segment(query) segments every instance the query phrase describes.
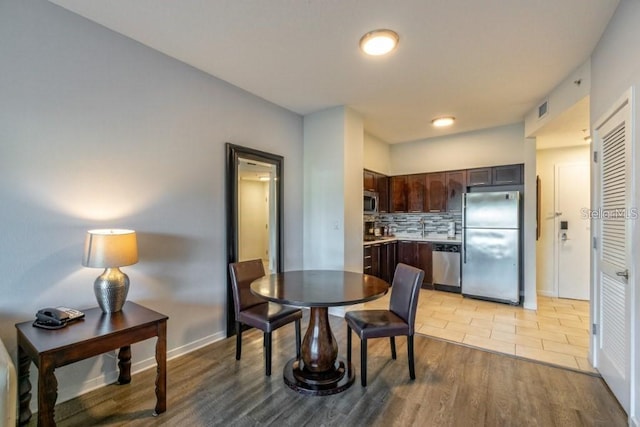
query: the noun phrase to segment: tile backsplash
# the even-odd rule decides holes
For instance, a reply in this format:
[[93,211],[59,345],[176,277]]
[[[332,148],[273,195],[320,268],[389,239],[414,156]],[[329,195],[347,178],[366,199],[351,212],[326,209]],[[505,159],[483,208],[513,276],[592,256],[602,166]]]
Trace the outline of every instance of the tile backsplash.
[[437,234],[446,235],[448,230],[448,225],[450,221],[455,221],[456,234],[460,234],[462,230],[462,217],[461,213],[450,213],[444,212],[442,213],[394,213],[374,215],[364,215],[364,221],[375,221],[375,227],[387,226],[390,234],[405,237],[420,237],[423,232],[430,235]]

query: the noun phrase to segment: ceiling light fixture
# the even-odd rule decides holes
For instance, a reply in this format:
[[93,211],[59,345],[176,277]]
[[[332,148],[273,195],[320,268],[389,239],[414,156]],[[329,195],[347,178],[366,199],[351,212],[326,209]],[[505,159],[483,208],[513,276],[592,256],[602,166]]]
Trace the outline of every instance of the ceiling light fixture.
[[436,127],[444,127],[451,126],[454,122],[455,121],[455,117],[451,116],[442,116],[444,117],[439,117],[432,120],[432,125]]
[[397,45],[399,41],[399,37],[397,33],[391,30],[385,29],[381,29],[367,32],[360,40],[360,48],[365,53],[372,56],[378,56],[386,54],[392,51]]

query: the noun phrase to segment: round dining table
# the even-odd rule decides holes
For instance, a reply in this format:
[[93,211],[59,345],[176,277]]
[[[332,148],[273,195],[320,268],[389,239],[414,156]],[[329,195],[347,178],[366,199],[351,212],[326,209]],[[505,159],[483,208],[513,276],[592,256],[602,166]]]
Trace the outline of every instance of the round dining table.
[[310,308],[309,324],[301,346],[301,359],[293,358],[285,366],[283,374],[285,384],[295,391],[309,395],[328,395],[342,392],[353,384],[355,377],[355,372],[351,364],[338,356],[338,345],[329,323],[328,307],[345,306],[366,302],[382,297],[388,292],[389,284],[381,279],[367,274],[344,271],[328,270],[303,270],[272,274],[256,280],[251,284],[251,293],[270,301],[286,305]]

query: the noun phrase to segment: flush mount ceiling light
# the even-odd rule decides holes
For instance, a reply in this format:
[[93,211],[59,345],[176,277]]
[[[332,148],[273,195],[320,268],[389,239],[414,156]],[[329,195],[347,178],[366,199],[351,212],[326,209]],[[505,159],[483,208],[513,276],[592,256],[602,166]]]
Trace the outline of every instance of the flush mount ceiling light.
[[386,54],[393,50],[398,45],[399,37],[397,33],[391,30],[385,29],[379,29],[366,33],[360,40],[360,48],[365,53],[372,56],[378,56]]
[[444,117],[439,117],[432,120],[432,125],[436,127],[444,127],[451,126],[454,122],[455,121],[455,117],[451,116],[442,116]]

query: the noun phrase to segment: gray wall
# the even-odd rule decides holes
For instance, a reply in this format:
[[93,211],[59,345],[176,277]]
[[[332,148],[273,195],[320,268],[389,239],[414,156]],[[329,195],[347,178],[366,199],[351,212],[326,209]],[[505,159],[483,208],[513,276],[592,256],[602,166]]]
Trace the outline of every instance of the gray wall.
[[[640,38],[640,3],[636,0],[622,0],[592,55],[591,69],[592,79],[590,112],[592,128],[629,88],[633,86],[632,117],[632,154],[635,169],[633,195],[633,205],[638,208],[640,199],[640,186],[638,176],[640,169],[640,150],[638,150],[640,114],[638,106],[638,85],[640,85],[640,57],[638,53]],[[640,283],[637,274],[631,274],[628,290],[632,303],[630,328],[632,336],[630,361],[634,364],[635,374],[632,370],[631,387],[631,411],[630,416],[633,420],[631,425],[640,426]],[[631,240],[636,247],[632,251],[632,262],[637,273],[640,265],[640,252],[638,248],[640,240],[640,228],[637,221],[633,221],[633,229]]]
[[[91,284],[101,271],[80,266],[85,230],[101,227],[127,227],[139,231],[140,263],[122,269],[131,277],[130,299],[169,315],[168,346],[170,358],[224,336],[226,303],[225,194],[225,141],[285,156],[285,268],[293,269],[302,267],[302,118],[206,74],[42,0],[3,0],[0,4],[0,231],[0,336],[15,359],[15,322],[33,319],[38,307],[66,305],[82,309],[96,305]],[[115,378],[116,359],[111,354],[58,370],[60,400]],[[134,369],[150,365],[154,341],[133,346]]]

